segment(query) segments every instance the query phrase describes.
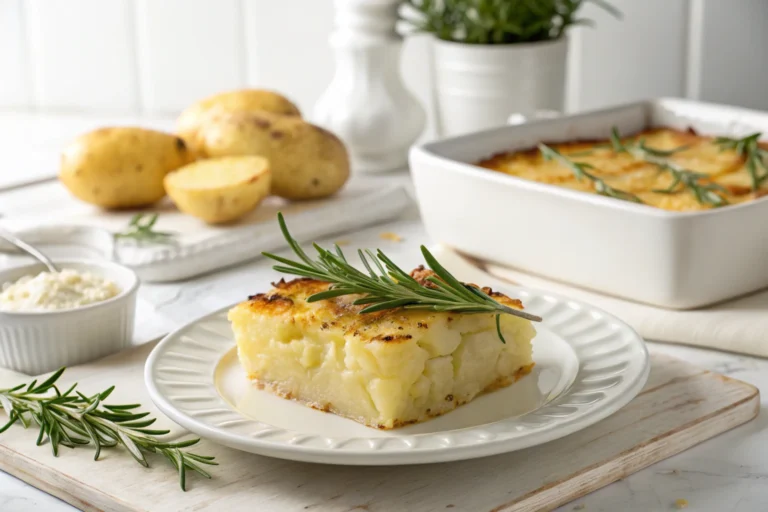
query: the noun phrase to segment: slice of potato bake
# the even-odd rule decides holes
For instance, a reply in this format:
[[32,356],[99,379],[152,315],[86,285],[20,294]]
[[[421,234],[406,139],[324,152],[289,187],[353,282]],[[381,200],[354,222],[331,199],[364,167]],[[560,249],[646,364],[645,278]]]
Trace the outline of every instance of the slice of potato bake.
[[[361,314],[362,307],[351,304],[358,296],[345,296],[309,303],[305,298],[329,288],[329,283],[303,278],[274,284],[274,290],[254,296],[230,310],[229,315],[237,342],[239,359],[250,379],[280,396],[296,400],[312,407],[337,414],[376,428],[389,429],[425,420],[452,410],[483,392],[510,385],[533,368],[531,341],[536,332],[530,321],[511,315],[501,315],[501,328],[506,344],[497,337],[494,313],[465,314],[401,308]],[[484,288],[497,302],[522,310],[521,302]],[[422,284],[432,273],[422,267],[410,274]]]

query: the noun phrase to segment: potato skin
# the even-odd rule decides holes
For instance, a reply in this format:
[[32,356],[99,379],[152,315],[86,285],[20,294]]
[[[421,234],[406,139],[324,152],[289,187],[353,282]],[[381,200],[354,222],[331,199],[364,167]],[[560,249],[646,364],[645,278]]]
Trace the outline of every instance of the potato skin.
[[301,114],[297,106],[285,97],[273,91],[258,89],[244,89],[224,92],[202,99],[191,105],[181,113],[177,121],[177,133],[194,147],[198,147],[198,132],[203,124],[209,119],[218,115],[239,112],[267,112],[284,115],[301,117]]
[[174,171],[165,177],[165,185],[167,192],[180,211],[198,218],[210,224],[228,223],[238,219],[252,211],[269,194],[271,178],[271,173],[266,159],[258,156],[239,156],[207,159],[195,162]]
[[106,208],[129,208],[150,205],[164,197],[163,179],[166,174],[194,160],[193,155],[182,138],[158,131],[134,127],[107,127],[92,131],[78,137],[62,153],[59,178],[74,196],[86,202]]
[[268,158],[272,172],[272,193],[287,199],[300,200],[326,197],[338,191],[349,178],[350,168],[348,153],[342,141],[332,133],[322,128],[306,122],[302,118],[277,115],[263,112],[225,114],[209,120],[201,129],[199,139],[206,154],[212,156],[259,155]]

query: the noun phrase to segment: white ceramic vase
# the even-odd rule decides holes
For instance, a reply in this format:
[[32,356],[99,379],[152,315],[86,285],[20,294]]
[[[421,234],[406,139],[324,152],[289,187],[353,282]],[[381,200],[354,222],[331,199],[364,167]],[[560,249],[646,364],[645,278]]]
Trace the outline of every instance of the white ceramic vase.
[[398,18],[397,11],[401,0],[335,0],[336,16],[336,28],[330,39],[336,58],[336,71],[333,80],[316,105],[313,114],[313,122],[334,132],[345,142],[350,153],[353,170],[363,172],[381,172],[407,167],[407,151],[424,129],[426,118],[424,109],[406,88],[400,76],[400,59],[402,40],[395,29]]
[[494,45],[468,44],[434,40],[434,78],[438,136],[449,136],[481,130],[505,124],[511,116],[530,118],[543,111],[552,113],[562,111],[564,106],[568,38],[564,36],[556,40],[533,43]]

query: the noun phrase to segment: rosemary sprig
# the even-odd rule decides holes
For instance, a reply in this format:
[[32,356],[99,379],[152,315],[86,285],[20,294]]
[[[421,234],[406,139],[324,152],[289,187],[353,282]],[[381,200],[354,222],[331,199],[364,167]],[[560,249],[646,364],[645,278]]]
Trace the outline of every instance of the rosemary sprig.
[[73,448],[79,445],[93,445],[95,452],[94,460],[98,460],[101,449],[122,445],[143,466],[148,467],[145,453],[159,453],[166,457],[179,472],[181,490],[186,490],[186,470],[192,470],[207,478],[212,478],[200,465],[218,465],[212,456],[199,455],[182,450],[198,443],[199,439],[168,443],[157,440],[155,436],[167,434],[169,430],[148,429],[157,419],[147,418],[149,412],[136,412],[140,404],[116,405],[102,404],[114,390],[113,386],[102,392],[89,397],[77,391],[75,383],[62,393],[56,384],[66,368],[61,368],[39,385],[35,379],[27,385],[22,384],[12,388],[0,390],[0,406],[9,414],[9,421],[0,428],[0,434],[18,422],[26,428],[32,423],[39,425],[38,447],[46,440],[50,443],[54,456],[58,456],[60,446]]
[[[768,179],[768,167],[766,167],[766,158],[768,158],[768,151],[759,146],[759,140],[762,134],[760,131],[739,139],[725,137],[719,137],[714,140],[715,144],[718,145],[721,151],[728,150],[735,150],[739,156],[745,158],[746,167],[751,179],[751,186],[753,191],[757,191],[762,184]],[[762,175],[760,171],[762,168]]]
[[543,157],[547,160],[554,160],[570,169],[578,180],[587,179],[593,182],[595,190],[598,194],[626,201],[638,203],[642,203],[642,200],[634,194],[614,188],[609,185],[602,179],[594,175],[591,171],[595,167],[590,164],[581,162],[574,162],[567,158],[556,150],[540,142],[538,147]]
[[278,212],[278,221],[284,237],[300,262],[265,252],[263,255],[280,263],[272,268],[279,272],[315,279],[331,283],[331,287],[327,290],[308,297],[307,302],[313,302],[348,295],[363,295],[352,303],[365,306],[360,314],[398,308],[467,313],[496,313],[496,327],[499,338],[505,343],[500,326],[500,314],[508,314],[534,321],[542,321],[539,317],[499,303],[480,289],[460,282],[441,265],[425,247],[420,248],[428,265],[436,274],[428,278],[431,287],[421,284],[399,267],[379,249],[375,252],[358,250],[358,255],[368,273],[363,272],[350,265],[339,246],[335,245],[335,252],[324,249],[317,244],[313,245],[318,254],[317,259],[311,259],[290,234],[282,214]]
[[728,204],[727,200],[719,194],[728,192],[725,188],[718,184],[709,182],[709,175],[688,170],[673,161],[669,160],[671,156],[685,150],[688,146],[682,146],[668,150],[661,150],[648,147],[642,139],[632,143],[622,143],[618,130],[614,127],[611,134],[611,144],[616,153],[626,152],[641,160],[645,161],[654,165],[661,171],[669,173],[673,180],[671,184],[665,189],[653,189],[655,193],[672,194],[679,192],[678,188],[681,184],[692,193],[699,203],[719,207]]
[[125,232],[117,233],[113,235],[115,239],[134,239],[141,242],[157,243],[162,244],[173,243],[173,239],[176,235],[170,232],[156,231],[153,228],[159,218],[157,213],[150,214],[140,213],[133,216]]

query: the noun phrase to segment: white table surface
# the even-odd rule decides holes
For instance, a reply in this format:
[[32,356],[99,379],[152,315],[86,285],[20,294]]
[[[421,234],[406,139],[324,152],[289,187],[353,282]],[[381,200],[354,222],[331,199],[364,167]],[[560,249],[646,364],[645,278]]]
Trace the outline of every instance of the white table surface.
[[[739,512],[768,510],[768,419],[762,413],[756,420],[628,477],[563,507],[559,511],[578,510],[616,512],[640,512],[675,510],[674,501],[682,498],[689,502],[687,510],[696,511]],[[140,294],[143,316],[137,334],[138,341],[146,341],[180,324],[237,301],[262,288],[275,277],[269,263],[261,259],[185,282],[159,285],[143,285]],[[4,133],[14,133],[13,160],[0,167],[0,191],[5,183],[19,183],[18,174],[28,162],[55,162],[55,141],[69,138],[61,135],[106,123],[94,118],[35,116],[0,113],[0,141],[4,140]],[[404,213],[401,220],[338,236],[325,242],[343,239],[349,243],[345,250],[378,246],[406,267],[420,263],[419,244],[431,242],[419,222],[417,213],[415,209]],[[651,349],[676,356],[705,368],[754,384],[768,396],[768,360],[679,346],[651,343]],[[43,510],[53,512],[76,510],[71,506],[0,471],[0,510],[4,512],[27,512]],[[407,182],[407,174],[397,173],[387,176],[378,176],[376,180]],[[400,243],[381,239],[379,234],[391,231],[404,237]],[[27,139],[34,141],[26,146],[29,152],[36,152],[33,158],[26,159],[24,145]],[[45,168],[37,168],[34,174],[36,179],[46,174]],[[0,192],[0,205],[4,193]]]

